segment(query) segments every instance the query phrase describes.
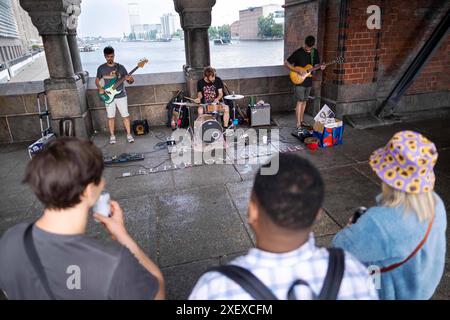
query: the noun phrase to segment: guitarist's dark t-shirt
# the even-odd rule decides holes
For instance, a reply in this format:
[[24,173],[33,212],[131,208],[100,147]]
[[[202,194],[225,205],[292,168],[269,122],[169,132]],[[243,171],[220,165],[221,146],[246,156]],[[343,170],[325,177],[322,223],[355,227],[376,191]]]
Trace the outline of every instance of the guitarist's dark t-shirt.
[[[295,67],[299,66],[300,67],[304,67],[309,64],[315,66],[316,64],[320,64],[320,60],[318,51],[315,49],[313,49],[313,56],[312,58],[311,53],[307,53],[304,49],[305,48],[301,47],[293,53],[292,54],[287,60],[287,61]],[[307,77],[303,83],[298,86],[311,87],[312,87],[312,77]]]
[[[100,65],[97,70],[97,78],[102,79],[104,79],[105,83],[104,86],[107,86],[109,82],[117,77],[119,78],[118,80],[128,74],[128,72],[124,66],[120,64],[116,63],[115,66],[110,66],[109,67],[107,63]],[[116,89],[118,90],[122,90],[122,92],[115,97],[117,98],[121,98],[126,96],[126,91],[124,87],[124,83],[123,83]]]

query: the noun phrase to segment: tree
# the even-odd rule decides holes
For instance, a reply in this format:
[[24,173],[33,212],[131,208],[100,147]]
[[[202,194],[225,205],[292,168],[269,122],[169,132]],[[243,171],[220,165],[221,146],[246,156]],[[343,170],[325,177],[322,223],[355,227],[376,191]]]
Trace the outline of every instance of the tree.
[[208,34],[210,39],[216,39],[218,36],[218,32],[217,27],[210,27],[208,30]]
[[210,27],[208,30],[209,38],[212,39],[218,39],[218,38],[222,39],[226,40],[225,39],[229,40],[231,37],[231,30],[230,25],[221,25],[223,26],[215,27]]
[[272,13],[267,16],[268,17],[260,16],[258,19],[258,35],[262,38],[279,38],[283,36],[283,26],[280,24],[275,23],[274,15]]

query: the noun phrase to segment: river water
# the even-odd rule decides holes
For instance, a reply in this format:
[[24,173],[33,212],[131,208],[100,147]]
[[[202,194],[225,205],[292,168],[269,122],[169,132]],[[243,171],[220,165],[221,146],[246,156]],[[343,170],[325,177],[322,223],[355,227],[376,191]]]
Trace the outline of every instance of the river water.
[[[144,57],[148,58],[151,62],[142,69],[140,69],[135,73],[153,73],[182,71],[182,67],[185,63],[184,40],[173,40],[170,42],[122,42],[110,43],[115,49],[116,61],[120,63],[126,67],[128,71],[134,68],[139,60]],[[279,65],[283,64],[283,59],[284,43],[282,39],[278,41],[234,41],[229,45],[215,45],[210,41],[211,63],[214,68],[224,68],[247,67]],[[84,70],[88,70],[91,76],[95,76],[97,67],[105,61],[102,49],[92,52],[80,52]]]

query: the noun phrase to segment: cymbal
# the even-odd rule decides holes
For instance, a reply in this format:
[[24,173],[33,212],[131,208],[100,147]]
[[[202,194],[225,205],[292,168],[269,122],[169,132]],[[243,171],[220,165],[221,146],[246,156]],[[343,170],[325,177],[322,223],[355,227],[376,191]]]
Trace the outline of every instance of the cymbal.
[[237,95],[233,94],[234,95],[228,95],[224,97],[224,99],[231,100],[237,100],[242,99],[246,96],[241,95]]

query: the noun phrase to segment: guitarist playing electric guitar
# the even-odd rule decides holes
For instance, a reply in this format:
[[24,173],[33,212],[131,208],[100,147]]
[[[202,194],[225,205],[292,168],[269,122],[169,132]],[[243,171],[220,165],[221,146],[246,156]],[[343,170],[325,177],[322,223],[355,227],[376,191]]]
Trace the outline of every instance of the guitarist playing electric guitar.
[[[135,81],[123,65],[114,62],[115,53],[112,47],[109,46],[104,48],[104,56],[106,60],[106,63],[99,66],[97,70],[97,74],[95,82],[100,96],[105,103],[107,113],[109,130],[110,132],[110,144],[116,144],[116,138],[114,133],[116,108],[118,109],[123,120],[127,135],[127,141],[130,143],[134,142],[134,138],[131,134],[131,129],[128,108],[127,97],[123,81],[115,89],[121,92],[110,99],[105,91],[112,82],[120,81],[123,77],[130,85]],[[100,82],[101,78],[105,81],[103,87]]]
[[[308,65],[316,66],[320,64],[319,52],[314,48],[315,42],[315,38],[312,36],[308,36],[305,40],[305,46],[298,49],[285,61],[285,66],[290,70],[303,76],[304,76],[308,73],[304,70],[296,69],[296,67],[304,67]],[[296,126],[298,130],[303,126],[309,126],[304,120],[304,114],[307,102],[312,86],[312,77],[306,77],[303,82],[295,86],[296,110]],[[326,66],[322,65],[318,68],[324,70]]]

